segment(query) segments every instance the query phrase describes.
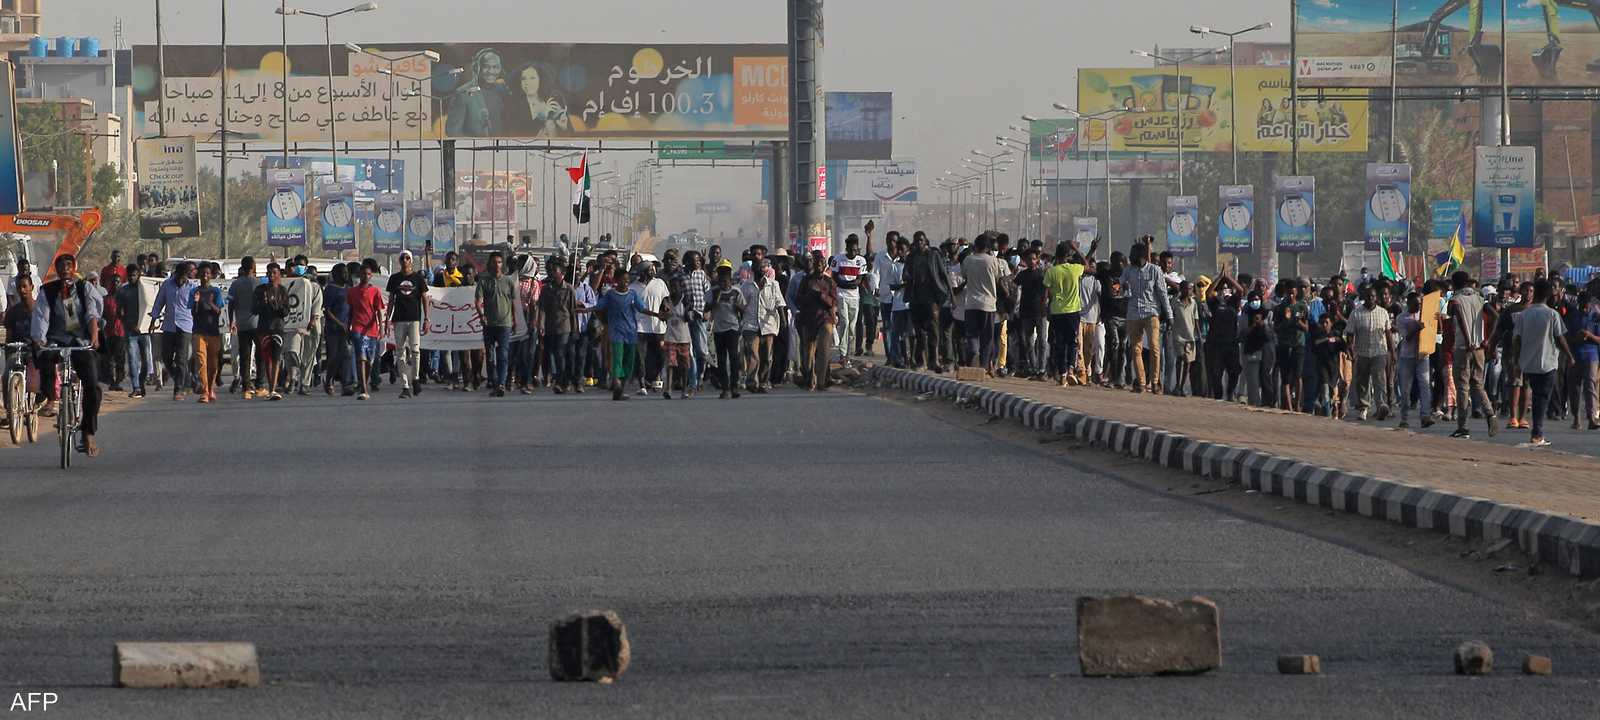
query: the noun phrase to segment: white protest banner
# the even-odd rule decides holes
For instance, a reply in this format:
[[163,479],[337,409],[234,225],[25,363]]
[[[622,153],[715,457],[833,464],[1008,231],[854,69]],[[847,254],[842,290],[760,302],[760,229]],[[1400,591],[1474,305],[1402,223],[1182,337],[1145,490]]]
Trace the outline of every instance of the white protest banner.
[[475,287],[436,288],[430,287],[427,294],[428,308],[428,332],[421,337],[421,348],[428,350],[454,351],[483,349],[483,321],[475,307]]

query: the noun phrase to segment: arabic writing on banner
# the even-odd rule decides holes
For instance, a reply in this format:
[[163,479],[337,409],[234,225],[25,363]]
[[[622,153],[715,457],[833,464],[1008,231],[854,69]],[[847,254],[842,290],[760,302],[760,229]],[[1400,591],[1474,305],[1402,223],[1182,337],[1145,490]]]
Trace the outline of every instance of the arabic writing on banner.
[[[1166,68],[1086,69],[1079,72],[1079,108],[1086,113],[1142,108],[1143,112],[1131,112],[1110,120],[1110,150],[1176,150],[1180,114],[1184,148],[1200,151],[1228,151],[1234,138],[1229,70],[1225,67],[1185,67],[1179,76]],[[1289,68],[1238,68],[1238,149],[1248,152],[1286,152],[1290,150],[1292,129]],[[1368,104],[1365,100],[1302,101],[1298,114],[1299,149],[1303,152],[1366,152],[1368,148]],[[1090,137],[1090,148],[1100,144]]]
[[[334,117],[329,117],[329,89],[325,78],[290,76],[288,86],[290,140],[297,143],[328,138],[329,125],[336,117],[339,140],[374,141],[387,139],[391,121],[397,138],[415,138],[420,127],[424,136],[436,139],[430,105],[397,98],[391,103],[391,84],[384,75],[362,78],[334,76],[332,90]],[[283,83],[280,74],[248,71],[229,74],[227,87],[229,140],[281,140],[283,131]],[[215,77],[168,77],[165,82],[165,127],[168,135],[191,135],[204,140],[216,139],[221,130],[221,76]],[[159,104],[153,97],[142,104],[147,135],[155,129]]]
[[[370,45],[367,49],[392,56],[434,49],[442,59],[432,64],[422,57],[396,63],[396,74],[424,79],[394,81],[376,71],[388,63],[365,54],[339,53],[332,58],[333,93],[327,91],[328,59],[323,45],[295,45],[287,50],[290,141],[327,139],[331,101],[340,140],[384,141],[392,119],[396,138],[430,137],[569,138],[590,137],[655,139],[677,137],[783,136],[788,128],[787,48],[782,44],[685,44],[434,43]],[[279,140],[283,127],[283,54],[277,45],[229,45],[229,127],[246,140]],[[165,53],[166,132],[210,138],[219,130],[221,58],[216,46],[166,46]],[[158,91],[155,47],[135,47],[132,72],[138,128],[151,135]],[[433,100],[401,97],[421,87]]]
[[465,350],[482,349],[484,344],[482,319],[475,306],[475,287],[438,288],[433,286],[427,291],[428,311],[428,332],[421,337],[421,348],[429,350]]

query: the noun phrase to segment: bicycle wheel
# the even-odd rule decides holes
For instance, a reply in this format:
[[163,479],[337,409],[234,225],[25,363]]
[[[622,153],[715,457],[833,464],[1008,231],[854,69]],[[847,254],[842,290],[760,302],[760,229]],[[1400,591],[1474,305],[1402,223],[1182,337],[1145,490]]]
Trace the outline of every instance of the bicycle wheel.
[[10,423],[9,432],[13,444],[21,445],[24,434],[24,418],[27,414],[26,409],[23,405],[25,401],[25,381],[22,375],[9,372],[5,395]]
[[68,469],[71,463],[71,456],[74,449],[74,438],[77,422],[73,416],[77,398],[76,383],[62,384],[60,408],[58,408],[57,421],[58,436],[60,444],[60,465],[62,469]]

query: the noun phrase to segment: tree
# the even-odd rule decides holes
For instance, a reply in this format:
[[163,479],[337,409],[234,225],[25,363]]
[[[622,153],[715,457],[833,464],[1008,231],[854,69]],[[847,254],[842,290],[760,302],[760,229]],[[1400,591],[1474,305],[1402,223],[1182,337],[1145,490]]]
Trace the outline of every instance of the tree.
[[56,194],[53,204],[57,206],[80,206],[89,204],[91,181],[89,174],[91,164],[88,139],[82,132],[77,131],[63,115],[63,106],[55,104],[26,104],[17,106],[18,133],[20,146],[20,159],[24,176],[49,177],[54,173]]
[[121,172],[114,165],[106,164],[96,170],[92,178],[92,198],[93,205],[104,210],[108,210],[118,203],[124,191],[124,185]]

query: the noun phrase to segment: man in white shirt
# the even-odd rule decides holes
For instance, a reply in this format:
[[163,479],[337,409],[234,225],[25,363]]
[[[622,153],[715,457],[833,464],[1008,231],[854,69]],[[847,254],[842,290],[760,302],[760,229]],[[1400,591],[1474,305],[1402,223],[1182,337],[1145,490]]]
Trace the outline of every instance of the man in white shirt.
[[963,326],[967,364],[974,364],[993,374],[996,355],[994,332],[998,302],[998,289],[1002,278],[1008,271],[1006,264],[991,253],[993,237],[986,233],[977,238],[973,245],[973,251],[962,261],[961,270],[965,281],[964,304],[965,309]]
[[896,290],[902,283],[903,265],[901,261],[899,235],[898,231],[890,231],[885,238],[885,247],[873,255],[871,233],[867,237],[867,253],[873,256],[874,269],[878,276],[877,293],[885,338],[885,356],[888,363],[894,365],[901,362],[899,347],[900,338],[899,331],[894,324],[893,310]]
[[739,288],[745,299],[745,311],[740,329],[746,389],[754,393],[767,393],[771,387],[771,370],[773,350],[777,335],[782,325],[781,314],[787,310],[787,304],[776,282],[768,279],[769,261],[763,258],[754,262],[751,279],[743,281]]
[[[665,348],[666,320],[639,312],[636,324],[643,356],[644,374],[640,380],[639,395],[650,395],[650,389],[661,390],[660,374],[665,364]],[[637,290],[647,308],[659,308],[670,293],[667,284],[655,276],[656,268],[653,262],[640,262],[635,269],[638,278],[632,287]]]
[[828,264],[837,285],[838,307],[834,350],[840,362],[848,362],[849,343],[854,337],[859,314],[859,290],[862,278],[866,271],[866,259],[859,251],[860,239],[854,232],[845,239],[845,252],[834,256]]

